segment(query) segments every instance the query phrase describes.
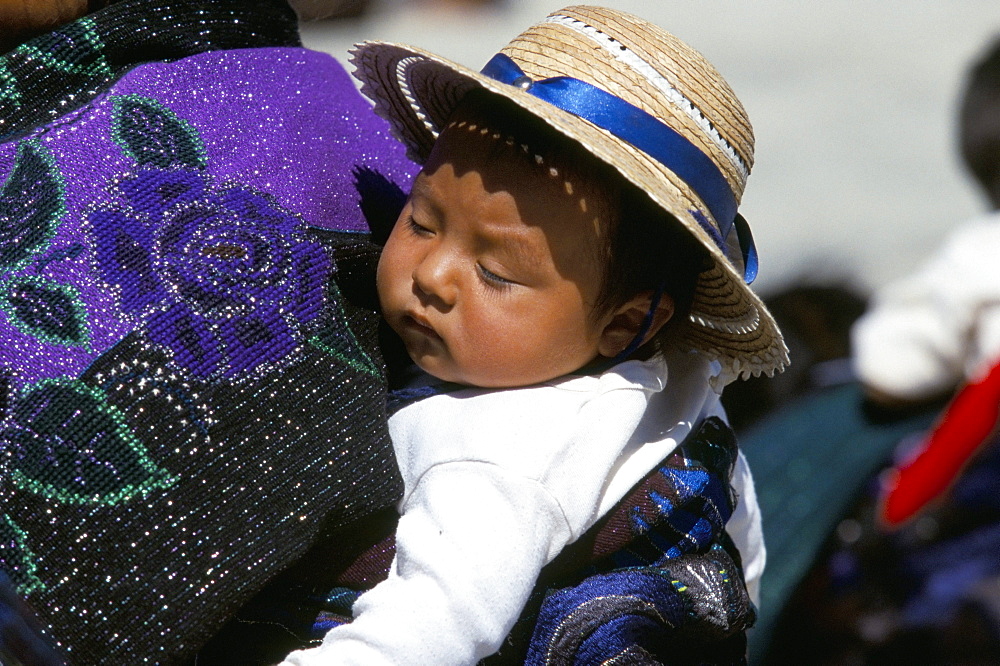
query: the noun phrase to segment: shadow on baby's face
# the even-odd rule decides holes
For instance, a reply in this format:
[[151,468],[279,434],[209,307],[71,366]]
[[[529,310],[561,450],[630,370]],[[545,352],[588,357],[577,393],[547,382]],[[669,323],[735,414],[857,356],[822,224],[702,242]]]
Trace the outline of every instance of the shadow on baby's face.
[[412,359],[427,372],[444,380],[485,387],[506,387],[533,384],[576,371],[606,351],[605,331],[613,315],[599,313],[596,306],[604,277],[607,207],[600,185],[562,172],[513,139],[470,120],[458,120],[447,128],[438,140],[384,249],[378,272],[379,291],[386,320],[403,340]]

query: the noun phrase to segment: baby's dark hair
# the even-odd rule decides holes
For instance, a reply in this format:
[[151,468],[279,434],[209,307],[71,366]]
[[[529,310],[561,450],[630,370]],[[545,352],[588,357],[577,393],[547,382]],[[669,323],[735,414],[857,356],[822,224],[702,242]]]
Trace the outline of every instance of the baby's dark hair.
[[672,215],[664,210],[638,188],[619,177],[621,184],[617,199],[617,217],[614,221],[604,282],[597,306],[599,311],[606,312],[620,305],[633,295],[648,290],[659,291],[673,299],[674,313],[670,320],[652,340],[657,350],[665,349],[678,335],[688,319],[699,274],[711,267],[712,263],[706,250],[690,232]]
[[984,189],[994,208],[1000,208],[1000,39],[996,39],[979,61],[970,68],[967,79],[960,112],[960,140],[962,155],[968,168]]
[[703,246],[675,217],[658,205],[645,193],[624,178],[617,170],[598,159],[579,144],[509,100],[484,90],[475,90],[466,95],[453,115],[453,119],[477,124],[503,136],[506,141],[496,141],[484,158],[488,160],[497,159],[511,151],[506,139],[513,139],[517,153],[539,170],[540,176],[552,167],[569,179],[580,183],[596,196],[607,220],[602,256],[597,258],[605,264],[603,283],[595,307],[595,316],[601,316],[616,309],[637,294],[646,291],[660,291],[674,301],[674,314],[652,341],[654,350],[661,350],[672,342],[688,319],[699,273],[711,267],[711,259]]

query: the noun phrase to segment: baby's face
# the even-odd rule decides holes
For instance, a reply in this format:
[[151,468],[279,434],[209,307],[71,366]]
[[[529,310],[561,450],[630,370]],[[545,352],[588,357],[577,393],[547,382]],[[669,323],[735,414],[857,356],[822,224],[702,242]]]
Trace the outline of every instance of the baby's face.
[[520,145],[502,151],[501,159],[484,160],[494,138],[464,127],[446,129],[436,144],[384,248],[378,267],[378,289],[385,319],[401,337],[412,360],[425,371],[443,380],[484,387],[512,387],[537,383],[577,370],[597,357],[601,334],[611,317],[596,317],[594,307],[603,277],[600,207],[560,174],[550,175],[547,168],[535,169],[513,153]]

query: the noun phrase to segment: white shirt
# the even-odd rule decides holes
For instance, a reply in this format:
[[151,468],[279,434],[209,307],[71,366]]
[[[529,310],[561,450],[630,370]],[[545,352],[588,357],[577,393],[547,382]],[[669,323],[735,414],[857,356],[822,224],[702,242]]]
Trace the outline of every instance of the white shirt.
[[[473,664],[497,650],[517,619],[543,566],[588,529],[667,456],[706,416],[723,415],[716,392],[708,385],[715,366],[700,355],[675,353],[668,360],[628,361],[599,376],[573,376],[513,391],[469,389],[428,398],[402,409],[388,422],[405,487],[397,536],[397,552],[388,578],[356,601],[354,622],[331,630],[318,648],[291,653],[283,666],[436,664]],[[742,456],[733,480],[742,499],[730,525],[737,529],[731,534],[743,556],[748,578],[759,579],[764,557],[759,514],[748,469]]]
[[994,362],[1000,352],[1000,213],[994,213],[972,221],[954,231],[936,254],[918,270],[878,292],[872,300],[869,310],[856,324],[852,332],[854,362],[858,377],[865,384],[886,394],[907,400],[921,400],[946,393]]

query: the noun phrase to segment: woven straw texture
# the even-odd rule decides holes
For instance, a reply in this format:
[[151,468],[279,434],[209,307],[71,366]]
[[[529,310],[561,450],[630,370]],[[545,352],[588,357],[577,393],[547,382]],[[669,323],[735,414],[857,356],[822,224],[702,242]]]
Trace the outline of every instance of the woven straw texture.
[[[456,105],[468,91],[480,87],[508,98],[578,142],[615,169],[673,215],[706,246],[716,265],[700,277],[690,319],[680,342],[718,359],[731,375],[770,374],[788,364],[787,351],[777,326],[760,299],[742,281],[742,266],[733,266],[720,242],[719,225],[701,199],[682,178],[649,155],[591,123],[554,106],[517,87],[503,83],[418,48],[370,41],[354,51],[355,76],[363,82],[362,91],[374,100],[377,112],[388,120],[414,160],[423,162]],[[723,175],[737,201],[741,198],[753,159],[753,132],[743,107],[719,73],[697,52],[659,27],[620,11],[594,7],[572,7],[560,10],[515,38],[501,52],[509,57],[534,81],[566,75],[600,88],[649,113],[679,133],[709,157]]]

